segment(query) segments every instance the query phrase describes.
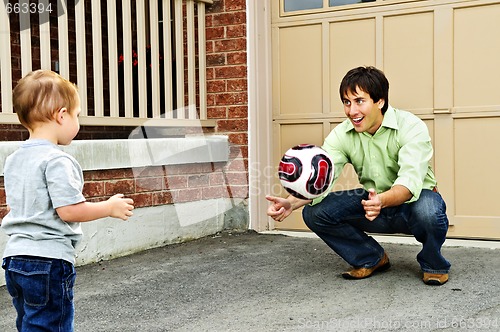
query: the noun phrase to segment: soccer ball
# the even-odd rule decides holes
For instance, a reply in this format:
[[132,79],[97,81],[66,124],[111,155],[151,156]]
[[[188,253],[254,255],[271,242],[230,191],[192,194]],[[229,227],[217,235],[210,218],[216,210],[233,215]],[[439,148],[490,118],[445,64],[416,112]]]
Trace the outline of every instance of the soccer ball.
[[313,199],[322,195],[329,188],[334,176],[334,164],[332,158],[321,148],[315,145],[307,144],[303,144],[292,147],[284,154],[279,164],[278,174],[282,185],[289,194],[301,199]]

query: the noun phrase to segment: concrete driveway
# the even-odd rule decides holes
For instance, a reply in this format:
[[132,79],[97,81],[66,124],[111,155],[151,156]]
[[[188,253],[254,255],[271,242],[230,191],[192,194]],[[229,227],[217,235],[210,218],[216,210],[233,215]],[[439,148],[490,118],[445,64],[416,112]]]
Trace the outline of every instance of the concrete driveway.
[[[426,286],[421,280],[421,273],[415,257],[420,249],[419,245],[390,243],[384,244],[393,266],[387,271],[363,280],[344,280],[339,273],[350,267],[320,240],[314,237],[295,237],[248,232],[244,233],[225,233],[181,244],[168,246],[113,260],[77,268],[75,329],[82,332],[97,331],[332,331],[500,331],[500,249],[489,249],[489,242],[482,242],[483,248],[445,246],[442,252],[453,264],[449,282],[442,286]],[[0,287],[0,331],[15,331],[15,313],[5,287]]]

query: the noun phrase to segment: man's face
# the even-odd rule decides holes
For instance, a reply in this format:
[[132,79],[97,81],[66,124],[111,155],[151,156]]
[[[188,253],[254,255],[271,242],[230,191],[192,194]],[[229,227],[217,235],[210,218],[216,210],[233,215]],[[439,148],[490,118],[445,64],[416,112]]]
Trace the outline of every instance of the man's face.
[[385,101],[382,99],[377,102],[374,102],[368,93],[356,88],[356,92],[348,91],[343,100],[345,114],[350,120],[357,132],[367,132],[373,135],[381,125],[383,119],[383,115],[381,109],[383,106]]

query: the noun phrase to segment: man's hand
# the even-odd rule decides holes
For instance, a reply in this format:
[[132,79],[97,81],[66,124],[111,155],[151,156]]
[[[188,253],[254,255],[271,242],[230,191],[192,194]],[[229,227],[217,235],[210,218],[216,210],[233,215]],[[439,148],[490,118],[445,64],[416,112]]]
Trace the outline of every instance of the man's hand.
[[373,221],[380,213],[382,208],[398,206],[404,203],[412,198],[413,194],[409,190],[409,189],[402,185],[395,185],[390,189],[382,193],[377,194],[374,188],[368,190],[369,194],[367,200],[362,200],[362,204],[365,210],[365,216],[369,221]]
[[291,214],[294,210],[299,208],[311,202],[313,200],[305,200],[299,199],[291,195],[286,198],[276,197],[267,195],[266,198],[269,201],[273,203],[269,207],[267,211],[267,215],[271,217],[276,221],[282,221]]
[[271,217],[276,221],[281,222],[293,212],[292,203],[288,199],[279,197],[269,196],[269,195],[265,197],[268,201],[272,202],[267,211],[267,215]]
[[379,196],[376,192],[375,189],[369,189],[368,192],[369,192],[368,199],[361,202],[364,208],[365,212],[365,217],[370,221],[372,221],[379,215],[382,208],[382,202]]

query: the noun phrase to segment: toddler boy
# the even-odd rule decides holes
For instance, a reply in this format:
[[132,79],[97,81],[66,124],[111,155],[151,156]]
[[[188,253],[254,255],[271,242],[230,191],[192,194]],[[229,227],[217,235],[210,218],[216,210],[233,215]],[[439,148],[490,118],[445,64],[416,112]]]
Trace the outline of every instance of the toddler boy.
[[29,138],[14,153],[6,158],[4,170],[4,180],[7,204],[10,210],[3,220],[1,226],[9,237],[3,256],[3,265],[7,288],[13,299],[13,304],[17,312],[16,326],[19,331],[73,331],[74,310],[73,299],[73,287],[75,279],[75,247],[82,237],[81,223],[105,217],[113,217],[127,220],[133,213],[133,200],[118,194],[105,201],[87,203],[82,193],[84,181],[81,167],[74,158],[60,149],[57,145],[69,145],[79,130],[80,102],[76,86],[56,73],[46,70],[36,70],[19,81],[13,92],[13,105],[21,124],[29,130]]

